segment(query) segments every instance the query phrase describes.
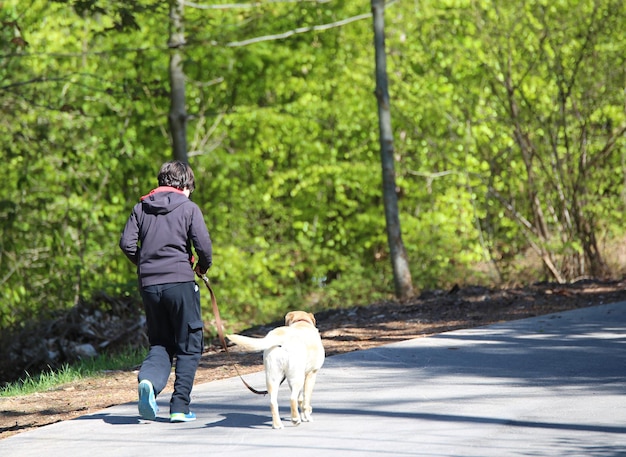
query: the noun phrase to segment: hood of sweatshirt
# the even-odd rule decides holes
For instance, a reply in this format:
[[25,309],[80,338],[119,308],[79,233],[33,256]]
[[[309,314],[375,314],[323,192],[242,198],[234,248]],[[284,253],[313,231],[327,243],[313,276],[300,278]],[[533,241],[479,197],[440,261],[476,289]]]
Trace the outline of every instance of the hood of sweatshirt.
[[152,190],[149,194],[148,194],[141,197],[142,206],[145,213],[154,214],[167,214],[189,200],[183,191],[172,187],[162,186]]

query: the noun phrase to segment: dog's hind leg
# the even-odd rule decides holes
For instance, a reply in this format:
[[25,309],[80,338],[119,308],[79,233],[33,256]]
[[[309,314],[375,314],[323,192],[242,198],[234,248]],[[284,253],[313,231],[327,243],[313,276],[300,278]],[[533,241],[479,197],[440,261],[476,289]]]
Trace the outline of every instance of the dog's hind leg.
[[304,381],[303,377],[298,376],[296,379],[292,379],[290,383],[291,394],[290,396],[291,420],[294,425],[298,425],[301,423],[301,419],[299,409],[299,401],[301,397],[304,386]]
[[284,427],[280,418],[278,404],[278,389],[276,388],[271,390],[268,388],[269,393],[270,397],[270,406],[272,418],[272,428],[276,429],[280,429],[284,428]]
[[303,392],[300,405],[302,413],[302,420],[305,422],[313,422],[311,400],[317,374],[317,370],[308,373],[305,378]]
[[272,428],[277,429],[282,429],[283,425],[279,414],[278,397],[279,390],[282,377],[281,374],[272,373],[272,371],[267,369],[268,368],[266,365],[266,385],[267,389],[270,399],[270,408],[272,419]]

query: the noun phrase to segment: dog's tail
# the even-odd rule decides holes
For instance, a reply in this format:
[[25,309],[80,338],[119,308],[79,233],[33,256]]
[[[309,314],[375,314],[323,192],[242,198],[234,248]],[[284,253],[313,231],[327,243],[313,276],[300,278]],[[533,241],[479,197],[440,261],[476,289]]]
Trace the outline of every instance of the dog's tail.
[[256,338],[235,334],[227,335],[228,339],[245,351],[252,352],[256,352],[263,351],[272,347],[281,345],[284,339],[270,334],[269,334],[262,338]]

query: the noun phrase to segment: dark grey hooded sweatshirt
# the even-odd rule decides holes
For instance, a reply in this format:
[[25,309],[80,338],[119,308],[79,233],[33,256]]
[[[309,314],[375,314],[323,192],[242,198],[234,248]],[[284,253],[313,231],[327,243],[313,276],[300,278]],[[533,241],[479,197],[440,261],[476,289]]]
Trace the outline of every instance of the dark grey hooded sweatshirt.
[[207,271],[212,264],[212,243],[200,208],[181,191],[171,187],[159,187],[143,197],[139,203],[135,205],[120,238],[119,246],[129,259],[136,265],[140,287],[161,284],[194,281],[194,272],[192,266],[192,244],[195,249],[198,263],[202,271]]

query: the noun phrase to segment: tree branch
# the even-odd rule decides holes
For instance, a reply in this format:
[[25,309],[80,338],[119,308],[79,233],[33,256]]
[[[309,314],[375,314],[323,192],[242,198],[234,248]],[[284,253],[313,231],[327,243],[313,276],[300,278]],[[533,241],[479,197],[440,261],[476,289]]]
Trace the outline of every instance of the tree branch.
[[202,5],[197,3],[184,1],[184,5],[192,8],[206,10],[215,10],[238,9],[261,7],[269,4],[284,3],[302,3],[306,2],[317,3],[327,3],[331,0],[267,0],[263,2],[261,1],[250,3],[240,3],[217,5]]
[[366,13],[331,23],[307,27],[302,27],[298,28],[278,34],[262,36],[241,41],[230,42],[225,45],[227,47],[241,47],[261,42],[277,40],[287,38],[294,35],[314,31],[321,31],[330,29],[335,27],[339,27],[356,21],[370,18],[373,15],[370,13]]

